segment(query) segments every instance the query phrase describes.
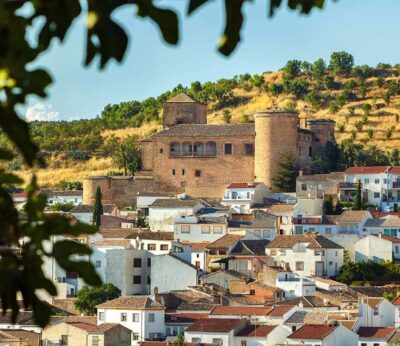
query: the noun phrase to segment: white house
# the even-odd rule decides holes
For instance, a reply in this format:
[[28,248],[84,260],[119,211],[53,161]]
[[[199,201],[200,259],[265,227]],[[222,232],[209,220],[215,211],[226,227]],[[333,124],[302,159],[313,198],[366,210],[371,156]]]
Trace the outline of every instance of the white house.
[[306,324],[287,337],[287,345],[300,345],[325,346],[358,346],[358,335],[349,329],[341,325],[317,324]]
[[400,259],[400,238],[383,235],[380,232],[379,235],[370,235],[363,237],[355,243],[355,261],[375,261],[373,262],[391,261],[394,259]]
[[272,307],[262,306],[226,306],[218,305],[209,313],[209,318],[226,319],[230,319],[235,318],[240,319],[244,318],[248,319],[251,323],[266,323],[268,320],[267,314],[271,312]]
[[373,218],[370,212],[366,210],[361,211],[351,210],[345,210],[342,214],[337,217],[336,222],[338,226],[339,230],[339,234],[353,234],[364,235],[363,229],[365,224],[368,220]]
[[49,205],[53,205],[57,203],[72,203],[76,205],[82,204],[83,200],[83,191],[81,190],[47,190],[40,192],[47,196],[47,202]]
[[97,305],[97,324],[100,325],[104,323],[119,323],[132,331],[132,344],[135,344],[145,340],[159,340],[165,338],[165,308],[161,305],[147,296],[124,296],[113,300]]
[[381,234],[389,236],[396,237],[400,238],[400,217],[397,215],[386,214],[380,217],[376,217],[372,219],[368,219],[363,226],[363,230],[365,234]]
[[248,320],[244,319],[218,319],[218,324],[214,318],[210,319],[198,320],[185,330],[184,337],[186,342],[197,344],[217,344],[223,346],[235,346],[235,334],[248,325]]
[[[396,332],[396,329],[393,327],[360,327],[357,332],[359,336],[359,341],[358,346],[387,346]],[[397,344],[397,342],[392,344],[393,345]]]
[[398,328],[400,327],[400,296],[399,296],[395,298],[392,303],[395,309],[395,327]]
[[294,206],[290,204],[286,203],[278,203],[280,204],[275,204],[270,207],[266,210],[271,214],[279,217],[279,224],[280,228],[278,233],[280,234],[289,235],[287,234],[292,234],[292,223]]
[[395,322],[395,306],[390,302],[384,298],[363,297],[359,303],[358,312],[359,325],[366,327],[384,327],[393,326]]
[[272,258],[276,264],[299,275],[308,277],[313,276],[317,276],[328,277],[336,275],[343,262],[343,247],[323,236],[316,234],[307,234],[303,235],[280,235],[266,246],[266,254]]
[[263,183],[255,182],[247,183],[249,182],[235,182],[226,187],[224,196],[222,200],[221,204],[228,207],[237,213],[250,213],[250,209],[255,205],[264,203],[264,199],[271,197],[271,192],[269,188]]
[[190,286],[198,286],[199,280],[200,270],[190,263],[185,261],[178,257],[172,254],[165,255],[153,256],[151,264],[151,292],[158,292],[162,293],[171,291],[172,290],[179,290],[186,289]]
[[240,331],[235,334],[235,346],[273,346],[278,344],[282,344],[286,341],[286,337],[290,334],[289,330],[283,326],[263,325],[255,324],[257,325],[249,325]]
[[167,196],[152,196],[138,195],[136,201],[136,206],[139,213],[143,215],[148,216],[149,212],[149,206],[155,201],[161,199],[173,199],[173,197]]
[[177,217],[187,216],[194,215],[204,207],[208,205],[206,202],[197,199],[183,198],[185,196],[181,196],[181,198],[175,199],[158,199],[153,202],[149,207],[149,213],[148,220],[149,226],[151,231],[157,231],[174,232],[174,222]]
[[339,228],[336,222],[337,216],[335,215],[323,215],[325,216],[309,217],[294,217],[292,220],[293,227],[292,234],[296,235],[300,235],[306,233],[317,233],[323,235],[330,235],[339,233]]
[[120,289],[122,295],[146,294],[150,294],[150,284],[149,286],[150,276],[151,262],[153,255],[148,251],[133,247],[129,239],[116,239],[112,240],[106,239],[90,244],[93,252],[90,258],[103,282],[111,283]]
[[[71,209],[70,213],[78,220],[83,223],[92,224],[93,218],[93,205],[82,204],[74,206],[75,207]],[[103,211],[104,215],[113,215],[118,216],[120,212],[115,204],[107,204],[103,205]]]
[[191,264],[200,269],[204,271],[206,271],[206,247],[209,243],[188,243],[191,247]]
[[202,242],[212,242],[227,234],[227,216],[220,213],[215,214],[201,215],[194,215],[190,216],[182,215],[175,218],[174,225],[174,239],[182,242],[193,242],[197,243]]
[[295,273],[285,272],[277,272],[276,278],[275,287],[281,288],[285,293],[284,295],[286,299],[289,299],[302,296],[309,295],[316,291],[316,285],[314,280],[309,278],[301,277]]

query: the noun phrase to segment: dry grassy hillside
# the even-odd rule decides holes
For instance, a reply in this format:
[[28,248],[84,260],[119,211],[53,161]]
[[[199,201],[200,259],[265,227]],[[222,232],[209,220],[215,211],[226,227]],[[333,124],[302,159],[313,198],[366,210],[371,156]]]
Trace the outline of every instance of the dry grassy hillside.
[[[212,124],[220,124],[224,123],[222,114],[225,109],[230,111],[232,116],[231,123],[239,123],[244,121],[245,114],[251,122],[253,114],[258,110],[272,108],[290,108],[295,109],[299,112],[301,120],[312,118],[328,118],[336,120],[336,137],[339,142],[347,138],[352,137],[355,143],[361,143],[365,145],[375,145],[384,150],[389,150],[395,148],[400,148],[400,127],[399,123],[400,107],[400,95],[391,96],[389,104],[382,99],[387,89],[378,87],[376,82],[377,78],[367,78],[365,84],[367,88],[366,95],[362,99],[358,97],[357,101],[347,101],[343,107],[336,112],[332,112],[327,104],[318,109],[314,109],[303,99],[295,99],[292,95],[284,94],[274,96],[262,89],[253,88],[249,91],[239,88],[233,90],[233,97],[239,101],[236,106],[220,109],[213,111],[213,104],[209,105],[208,116],[208,122]],[[112,164],[111,159],[101,159],[93,158],[86,162],[75,164],[63,162],[56,168],[52,165],[46,169],[40,169],[36,171],[41,186],[54,187],[62,180],[69,181],[77,181],[91,175],[102,175],[112,171],[119,171]],[[161,124],[152,121],[138,128],[131,127],[115,130],[106,130],[101,134],[104,139],[113,135],[121,139],[133,134],[141,138],[145,137],[161,129]],[[282,72],[276,72],[263,74],[267,84],[282,82]],[[340,90],[329,90],[321,91],[321,95],[330,96],[332,100],[344,89]],[[364,118],[362,127],[356,125],[361,121],[365,112],[361,107],[369,103],[372,107],[368,116]],[[31,174],[31,171],[20,171],[19,173],[26,181]],[[399,77],[385,78],[385,86],[391,81],[400,81]],[[336,79],[341,85],[353,78],[341,79]],[[303,77],[312,85],[313,81],[307,77]],[[353,90],[354,94],[357,94],[357,90]],[[350,111],[354,108],[353,115]]]

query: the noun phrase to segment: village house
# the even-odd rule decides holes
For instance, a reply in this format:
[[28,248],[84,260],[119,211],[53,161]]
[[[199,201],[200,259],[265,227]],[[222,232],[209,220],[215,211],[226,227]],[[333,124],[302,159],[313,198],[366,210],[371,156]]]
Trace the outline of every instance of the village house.
[[287,236],[281,235],[267,245],[266,250],[267,255],[274,259],[277,265],[298,274],[298,275],[307,277],[314,276],[328,277],[336,275],[343,262],[343,247],[323,236],[314,234],[307,234],[305,235],[295,235]]
[[195,313],[166,313],[165,318],[166,318],[165,322],[166,328],[166,337],[174,337],[179,335],[183,335],[185,330],[198,320],[207,319],[209,314],[203,313],[193,312]]
[[148,223],[151,231],[174,232],[174,222],[177,217],[183,218],[184,217],[196,215],[197,212],[208,204],[202,200],[189,198],[185,195],[180,195],[175,199],[156,199],[149,207]]
[[237,280],[232,280],[229,285],[229,292],[236,294],[246,294],[252,299],[260,304],[271,304],[283,301],[285,299],[283,290],[277,287],[265,285],[262,281],[251,281],[249,282]]
[[206,247],[208,244],[208,242],[203,242],[205,243],[199,242],[201,243],[189,243],[189,244],[191,248],[191,264],[203,271],[206,271]]
[[272,307],[260,306],[224,306],[216,306],[210,313],[208,318],[218,318],[229,319],[236,318],[240,319],[245,318],[249,320],[253,323],[258,323],[262,324],[267,322],[268,320],[267,316],[270,311],[271,313]]
[[278,204],[274,204],[270,207],[267,209],[268,213],[269,213],[278,217],[279,219],[279,230],[278,234],[285,235],[287,235],[292,234],[292,230],[293,226],[292,222],[294,206],[291,204],[284,203],[280,203]]
[[241,239],[247,239],[246,236],[230,234],[227,234],[213,242],[208,244],[206,247],[206,268],[214,269],[223,268],[219,260],[227,257],[229,252],[232,250]]
[[359,339],[358,346],[386,346],[390,345],[390,340],[394,335],[396,333],[396,329],[393,327],[360,327],[357,332]]
[[364,235],[364,226],[367,221],[368,220],[373,218],[370,212],[366,210],[359,211],[355,210],[346,210],[336,218],[336,222],[338,226],[339,230],[339,234],[351,234]]
[[250,324],[240,331],[235,334],[235,346],[273,346],[279,343],[283,343],[286,339],[286,338],[290,333],[287,329],[282,326],[261,325],[257,324]]
[[113,323],[117,323],[127,328],[131,331],[131,339],[135,344],[145,340],[162,340],[165,336],[165,307],[153,300],[147,296],[123,296],[96,306],[97,310],[97,325],[100,326],[103,324]]
[[358,240],[355,244],[355,261],[364,261],[366,262],[371,261],[377,262],[388,261],[400,260],[400,238],[384,235],[380,233],[377,235],[369,235]]
[[0,345],[9,346],[41,346],[41,336],[40,334],[19,329],[0,329]]
[[56,204],[57,203],[72,203],[73,205],[77,205],[82,204],[83,200],[83,191],[81,190],[42,190],[41,193],[42,194],[46,195],[47,199],[47,204],[52,205]]
[[242,291],[238,292],[234,289],[232,285],[240,285],[241,287],[253,279],[249,278],[251,277],[246,276],[235,271],[225,270],[218,270],[205,275],[200,278],[200,282],[203,284],[207,284],[211,285],[212,284],[217,285],[227,290],[232,290],[231,294],[232,293],[242,293]]
[[221,204],[229,208],[234,212],[243,214],[250,213],[253,206],[257,204],[263,204],[265,198],[271,198],[271,192],[269,188],[265,184],[261,182],[250,182],[252,183],[244,182],[234,182],[227,186]]
[[[70,212],[75,218],[81,222],[92,225],[93,219],[93,205],[85,204],[81,204],[79,205],[75,205],[70,211]],[[103,214],[106,215],[110,215],[119,216],[120,212],[118,208],[115,204],[104,204],[103,207]]]
[[400,326],[400,296],[397,296],[393,301],[392,303],[395,309],[395,324],[394,324],[396,328],[399,328]]
[[297,176],[296,183],[296,193],[297,197],[304,198],[323,198],[328,195],[333,197],[335,199],[337,198],[339,190],[339,183],[344,182],[345,174],[342,172],[330,172],[332,173],[324,174],[303,175]]
[[60,320],[45,328],[42,333],[42,346],[63,345],[83,346],[90,345],[107,346],[112,345],[131,346],[131,332],[129,329],[118,323],[104,323],[100,325],[96,325],[96,317],[88,316],[71,316]]
[[362,297],[364,298],[360,298],[360,302],[358,307],[359,315],[358,315],[360,326],[369,327],[386,327],[393,326],[395,322],[395,306],[390,302],[384,298]]
[[358,346],[358,335],[349,329],[341,325],[335,325],[325,324],[321,325],[311,324],[306,324],[287,337],[287,345],[303,345],[330,346]]
[[368,219],[363,226],[363,231],[367,234],[382,234],[388,236],[396,237],[400,238],[400,219],[399,215],[393,215],[384,213],[384,215],[378,215],[372,219]]

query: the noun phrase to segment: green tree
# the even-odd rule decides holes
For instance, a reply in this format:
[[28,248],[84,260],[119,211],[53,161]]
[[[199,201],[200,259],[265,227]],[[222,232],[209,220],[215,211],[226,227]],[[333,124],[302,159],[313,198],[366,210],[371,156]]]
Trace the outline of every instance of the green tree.
[[127,175],[129,174],[134,175],[141,170],[142,166],[141,157],[141,151],[140,146],[135,136],[128,136],[119,146],[118,150],[115,151],[112,157],[113,163],[118,167],[124,169],[124,174]]
[[357,185],[356,194],[354,198],[353,205],[352,209],[355,210],[362,210],[362,204],[361,187],[361,182],[362,181],[358,180]]
[[185,346],[185,340],[183,335],[181,333],[180,336],[179,334],[175,340],[174,345],[175,346]]
[[291,79],[296,77],[301,74],[302,62],[299,60],[289,60],[283,68],[282,67],[283,75],[284,79]]
[[58,202],[53,205],[52,205],[48,208],[53,211],[69,212],[74,206],[73,202]]
[[100,187],[98,186],[96,190],[95,201],[93,209],[93,213],[92,224],[98,229],[100,228],[101,222],[101,215],[103,215],[102,195]]
[[298,168],[295,160],[292,154],[288,153],[282,156],[282,158],[278,166],[278,168],[272,180],[273,185],[278,191],[285,192],[294,192],[296,189],[296,179],[298,175]]
[[344,51],[339,51],[341,52],[335,52],[331,54],[329,66],[332,70],[335,75],[340,76],[345,76],[350,74],[354,65],[354,59],[352,55],[351,54]]
[[106,283],[96,287],[85,286],[80,289],[77,295],[77,298],[74,303],[75,306],[78,311],[86,315],[96,315],[96,306],[107,301],[115,299],[121,296],[121,292],[119,288],[110,283]]
[[222,115],[223,119],[226,124],[230,124],[232,116],[232,115],[230,111],[231,110],[224,109]]
[[269,91],[272,95],[276,97],[277,96],[283,92],[283,85],[279,83],[272,83],[270,84],[269,85]]
[[318,59],[313,63],[311,72],[314,79],[320,79],[325,75],[326,71],[326,66],[325,61],[321,58],[319,59]]
[[329,195],[325,197],[324,202],[324,210],[326,214],[332,214],[334,210],[333,207],[333,201],[332,196]]

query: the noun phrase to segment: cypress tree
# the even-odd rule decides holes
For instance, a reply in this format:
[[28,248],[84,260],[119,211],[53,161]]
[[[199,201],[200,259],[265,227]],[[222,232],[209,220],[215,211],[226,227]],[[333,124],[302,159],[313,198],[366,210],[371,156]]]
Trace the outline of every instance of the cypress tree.
[[361,190],[361,182],[362,181],[358,180],[357,185],[356,195],[355,195],[353,203],[353,210],[361,210],[362,208]]
[[289,154],[283,155],[283,156],[276,173],[271,181],[276,189],[281,192],[295,192],[296,188],[296,179],[298,175],[298,168],[292,154],[288,153]]
[[103,215],[102,195],[100,187],[97,187],[96,193],[94,206],[93,211],[93,219],[92,224],[98,228],[100,227],[101,221],[101,215]]

